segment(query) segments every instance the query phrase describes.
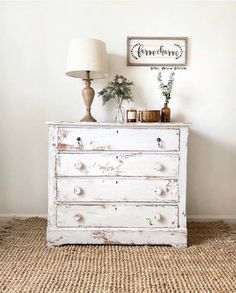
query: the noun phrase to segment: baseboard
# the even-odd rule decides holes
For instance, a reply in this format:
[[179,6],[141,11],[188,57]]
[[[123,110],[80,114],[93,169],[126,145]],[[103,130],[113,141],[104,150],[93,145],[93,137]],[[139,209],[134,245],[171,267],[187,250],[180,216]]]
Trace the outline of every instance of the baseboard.
[[20,214],[16,213],[17,214],[11,213],[0,213],[0,224],[1,222],[3,223],[8,221],[13,218],[22,219],[24,219],[32,217],[38,217],[47,218],[47,214],[24,214],[18,213]]
[[[222,220],[226,222],[226,223],[235,224],[236,222],[236,216],[234,215],[188,215],[187,218],[189,222],[192,221],[202,222],[209,221],[217,221]],[[8,213],[10,214],[4,213],[0,213],[0,222],[6,222],[12,218],[25,219],[25,218],[34,217],[38,217],[47,218],[47,214],[18,214]]]
[[218,221],[222,220],[227,223],[231,224],[235,224],[236,222],[236,216],[234,215],[189,215],[187,216],[188,222],[194,221],[197,222],[205,222]]

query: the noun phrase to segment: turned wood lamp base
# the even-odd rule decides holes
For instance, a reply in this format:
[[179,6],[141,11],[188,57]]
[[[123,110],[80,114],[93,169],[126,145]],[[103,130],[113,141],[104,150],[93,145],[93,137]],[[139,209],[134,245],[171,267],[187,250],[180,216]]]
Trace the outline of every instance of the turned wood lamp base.
[[91,107],[94,97],[95,93],[93,88],[90,86],[93,79],[90,78],[90,73],[88,70],[86,73],[86,78],[82,80],[86,81],[85,82],[86,87],[82,90],[82,94],[84,101],[84,102],[86,106],[86,114],[83,119],[79,120],[82,122],[96,122],[96,120],[91,114]]
[[97,122],[97,121],[90,113],[90,115],[86,115],[79,121],[82,122]]

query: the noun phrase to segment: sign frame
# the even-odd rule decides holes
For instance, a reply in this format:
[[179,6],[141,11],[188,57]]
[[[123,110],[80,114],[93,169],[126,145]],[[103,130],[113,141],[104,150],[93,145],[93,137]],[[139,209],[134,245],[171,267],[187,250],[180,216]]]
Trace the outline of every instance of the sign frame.
[[[127,66],[187,66],[188,54],[188,37],[145,37],[127,36]],[[153,61],[155,54],[162,54],[162,56],[157,57],[159,60],[168,58],[172,60],[171,62],[166,61],[160,62],[146,61],[152,53],[154,54],[149,58]],[[176,48],[176,51],[170,50],[164,46],[173,42],[174,47]],[[142,52],[146,52],[145,62],[141,63],[141,56]],[[155,50],[149,50],[145,49],[145,44],[149,43],[149,48],[151,43],[152,48],[155,48]],[[178,63],[173,60],[177,60],[182,57],[183,53],[184,54],[182,62]],[[172,56],[164,57],[163,54],[170,54],[178,56],[175,58]],[[135,50],[132,48],[136,47]],[[135,45],[133,44],[137,41]],[[142,46],[142,49],[139,48]]]

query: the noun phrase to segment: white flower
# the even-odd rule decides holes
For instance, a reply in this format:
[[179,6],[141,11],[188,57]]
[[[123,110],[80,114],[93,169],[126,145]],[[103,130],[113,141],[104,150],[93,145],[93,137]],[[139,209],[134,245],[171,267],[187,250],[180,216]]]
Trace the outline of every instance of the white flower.
[[124,83],[123,82],[123,79],[122,78],[118,78],[117,82],[120,84]]

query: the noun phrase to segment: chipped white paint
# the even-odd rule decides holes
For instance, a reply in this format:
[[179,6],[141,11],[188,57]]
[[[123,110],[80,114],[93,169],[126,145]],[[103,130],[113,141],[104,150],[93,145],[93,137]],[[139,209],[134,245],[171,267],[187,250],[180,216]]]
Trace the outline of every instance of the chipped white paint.
[[122,228],[127,228],[131,227],[135,228],[162,227],[172,227],[176,228],[178,224],[178,206],[172,206],[144,205],[125,204],[121,204],[113,205],[109,204],[81,205],[59,205],[57,209],[57,227],[76,227],[80,228],[91,227],[102,228],[107,227]]
[[163,123],[165,122],[144,123],[139,122],[131,123],[120,123],[122,124],[116,123],[116,124],[108,122],[96,122],[96,126],[93,122],[82,122],[84,123],[72,121],[71,122],[61,121],[47,121],[46,124],[56,126],[60,128],[62,127],[77,128],[91,128],[91,130],[95,126],[99,128],[116,128],[118,127],[119,129],[126,128],[130,128],[134,129],[138,128],[139,129],[144,128],[148,128],[148,129],[152,128],[157,129],[163,128],[168,129],[170,128],[177,129],[181,127],[190,127],[192,123],[184,122],[169,122]]
[[170,202],[178,202],[178,180],[169,179],[163,180],[150,179],[148,180],[144,179],[128,178],[123,177],[121,178],[72,178],[60,177],[57,181],[57,200],[61,202],[109,202],[163,202],[161,203]]
[[112,244],[135,244],[139,245],[148,244],[158,244],[162,245],[165,244],[172,245],[176,247],[182,248],[186,247],[187,231],[186,229],[176,228],[121,228],[104,228],[100,229],[96,228],[59,228],[57,229],[48,229],[48,233],[47,237],[48,241],[48,246],[68,244]]
[[[49,191],[48,228],[47,237],[48,245],[59,245],[69,243],[81,243],[108,244],[112,243],[135,244],[168,244],[184,248],[187,244],[186,215],[186,171],[188,124],[181,123],[121,124],[78,123],[54,122],[50,124],[49,138]],[[158,146],[157,138],[162,138]]]
[[135,150],[144,151],[179,151],[179,129],[139,129],[121,128],[106,128],[102,129],[98,132],[96,128],[89,129],[87,128],[58,128],[58,150],[76,150],[81,151],[85,150],[87,151],[102,150],[118,150],[131,151]]
[[147,153],[113,153],[108,152],[104,153],[96,153],[64,154],[58,154],[57,176],[141,176],[164,177],[176,178],[178,176],[179,156],[177,155],[170,155]]

